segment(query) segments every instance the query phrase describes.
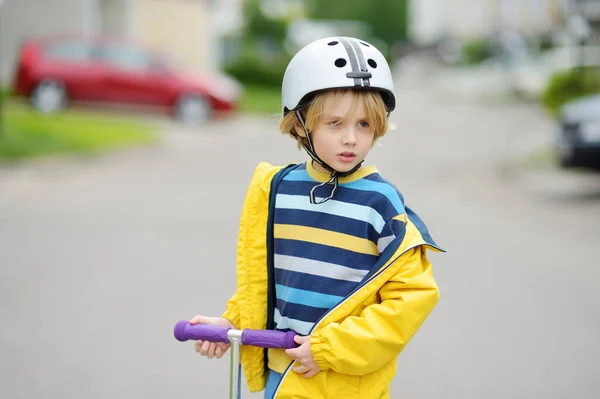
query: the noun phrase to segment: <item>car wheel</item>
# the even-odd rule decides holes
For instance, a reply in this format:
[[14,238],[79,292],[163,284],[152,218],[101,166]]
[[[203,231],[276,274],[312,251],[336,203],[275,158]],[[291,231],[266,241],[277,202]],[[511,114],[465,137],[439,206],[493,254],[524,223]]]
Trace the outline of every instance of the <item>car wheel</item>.
[[555,158],[559,166],[563,168],[570,168],[578,166],[579,159],[579,155],[576,147],[574,142],[570,135],[566,134],[562,128],[556,129],[555,144]]
[[45,113],[53,113],[61,110],[66,106],[67,98],[65,87],[61,83],[54,81],[41,81],[34,89],[31,94],[30,100],[33,106],[39,111]]
[[556,153],[558,162],[560,166],[564,168],[568,168],[576,166],[576,149],[569,145],[564,145],[557,147]]
[[211,117],[211,108],[209,102],[204,98],[197,96],[184,96],[178,101],[175,112],[177,119],[186,124],[196,124],[208,121]]

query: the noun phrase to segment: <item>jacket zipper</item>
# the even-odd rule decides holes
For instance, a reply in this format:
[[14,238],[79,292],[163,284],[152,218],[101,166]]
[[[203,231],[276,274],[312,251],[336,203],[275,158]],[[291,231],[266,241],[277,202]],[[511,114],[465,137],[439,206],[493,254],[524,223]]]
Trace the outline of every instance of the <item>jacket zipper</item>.
[[368,279],[359,286],[355,288],[352,292],[336,305],[320,317],[311,329],[308,335],[310,335],[322,320],[328,315],[346,302],[353,296],[355,295],[366,286],[385,271],[395,262],[403,255],[410,250],[419,246],[424,245],[437,250],[443,250],[435,245],[424,243],[420,243],[407,248],[399,254],[392,260],[388,261],[387,265],[379,270]]
[[[353,296],[355,295],[386,270],[403,255],[410,250],[422,245],[438,250],[442,251],[444,250],[432,244],[424,243],[420,243],[407,248],[399,254],[392,260],[387,262],[387,265],[379,270],[355,289],[336,305],[319,318],[309,332],[308,336],[310,336],[314,330],[325,317],[349,300]],[[291,368],[294,362],[292,361],[283,374],[274,392],[273,399],[275,399],[280,388],[281,384]]]

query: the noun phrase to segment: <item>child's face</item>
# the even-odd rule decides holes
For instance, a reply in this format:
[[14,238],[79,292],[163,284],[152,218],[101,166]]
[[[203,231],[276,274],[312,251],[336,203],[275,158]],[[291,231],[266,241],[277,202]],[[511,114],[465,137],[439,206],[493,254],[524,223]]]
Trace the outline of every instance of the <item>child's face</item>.
[[[311,133],[311,138],[317,154],[324,162],[339,172],[346,172],[351,170],[365,158],[372,147],[374,139],[374,130],[369,120],[363,100],[359,98],[353,113],[349,112],[353,105],[354,98],[351,92],[346,92],[339,96],[328,98],[325,103],[322,117],[320,122]],[[328,173],[321,165],[314,163],[314,168],[321,172]],[[299,135],[306,136],[298,123],[295,129]]]

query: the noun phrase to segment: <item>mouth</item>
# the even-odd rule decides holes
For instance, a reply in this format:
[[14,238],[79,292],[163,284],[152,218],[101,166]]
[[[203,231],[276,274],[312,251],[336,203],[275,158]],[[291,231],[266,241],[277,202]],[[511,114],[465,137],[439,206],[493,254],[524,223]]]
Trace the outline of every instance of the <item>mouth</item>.
[[338,154],[338,158],[345,162],[351,162],[356,158],[356,154],[352,152],[343,152]]

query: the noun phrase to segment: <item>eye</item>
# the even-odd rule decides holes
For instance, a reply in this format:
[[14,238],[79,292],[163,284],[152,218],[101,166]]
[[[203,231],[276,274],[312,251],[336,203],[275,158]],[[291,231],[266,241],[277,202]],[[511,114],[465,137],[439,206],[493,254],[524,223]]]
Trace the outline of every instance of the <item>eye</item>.
[[368,122],[366,121],[363,121],[359,122],[359,127],[364,128],[368,128],[370,126]]
[[338,120],[336,120],[328,122],[328,125],[336,127],[341,126],[342,122]]

